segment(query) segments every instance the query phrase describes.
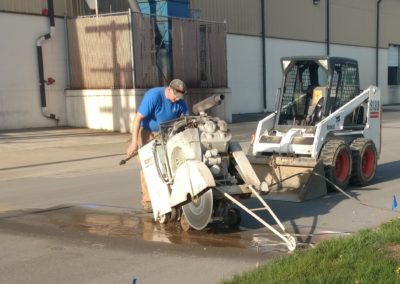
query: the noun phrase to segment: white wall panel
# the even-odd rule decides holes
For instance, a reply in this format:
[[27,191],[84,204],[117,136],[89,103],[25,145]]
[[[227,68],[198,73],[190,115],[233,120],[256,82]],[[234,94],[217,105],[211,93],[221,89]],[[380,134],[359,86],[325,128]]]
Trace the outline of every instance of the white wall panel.
[[[49,21],[47,17],[0,13],[0,34],[2,39],[0,43],[0,130],[22,128],[56,126],[55,121],[44,117],[41,113],[38,67],[36,48],[37,37],[49,32]],[[55,84],[46,87],[47,110],[61,118],[59,125],[65,125],[66,121],[64,91],[66,84],[66,58],[64,21],[60,19],[55,19],[55,32],[53,38],[43,42],[43,53],[45,78],[51,77],[56,80]]]
[[139,105],[145,91],[144,89],[122,89],[116,90],[106,89],[100,90],[66,90],[66,105],[68,121],[68,126],[79,127],[84,127],[94,129],[98,129],[123,132],[129,132],[136,110]]
[[262,43],[260,37],[243,36],[227,34],[227,52],[228,74],[228,86],[232,91],[232,113],[236,114],[243,113],[254,113],[263,111],[262,77],[262,53],[261,55]]

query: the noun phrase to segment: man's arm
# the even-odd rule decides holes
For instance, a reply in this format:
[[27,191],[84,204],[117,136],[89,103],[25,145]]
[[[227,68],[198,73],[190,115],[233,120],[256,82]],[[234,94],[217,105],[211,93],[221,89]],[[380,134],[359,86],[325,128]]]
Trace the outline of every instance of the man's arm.
[[132,138],[131,143],[127,149],[127,156],[129,157],[135,153],[138,149],[138,138],[140,126],[140,124],[144,117],[141,113],[137,112],[134,119],[132,127]]
[[182,111],[181,116],[188,116],[189,114],[189,110],[188,106],[185,101],[182,101]]

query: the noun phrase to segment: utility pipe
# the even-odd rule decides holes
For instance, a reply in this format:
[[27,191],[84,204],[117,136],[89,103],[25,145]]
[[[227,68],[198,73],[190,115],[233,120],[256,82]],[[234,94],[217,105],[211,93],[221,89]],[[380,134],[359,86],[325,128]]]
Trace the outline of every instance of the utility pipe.
[[375,85],[378,86],[379,82],[378,76],[379,64],[379,47],[380,29],[380,4],[382,0],[378,0],[377,2],[377,6],[376,25],[376,67],[376,72]]
[[330,0],[327,0],[326,6],[327,4],[326,11],[326,51],[328,57],[330,54]]
[[43,58],[42,51],[42,43],[46,40],[50,39],[55,29],[54,13],[53,0],[47,0],[48,7],[48,13],[50,24],[50,32],[39,37],[36,42],[37,56],[38,60],[39,82],[40,90],[41,110],[42,114],[46,117],[57,121],[60,119],[56,115],[48,112],[46,105],[46,99],[45,86],[46,82],[44,78]]
[[264,12],[265,1],[261,0],[261,23],[262,43],[262,72],[263,80],[262,78],[263,87],[262,91],[263,101],[263,107],[264,113],[267,109],[267,97],[266,99],[267,92],[266,87],[267,89],[266,82],[266,54],[265,47],[266,49],[265,39],[266,35],[265,28],[265,10]]

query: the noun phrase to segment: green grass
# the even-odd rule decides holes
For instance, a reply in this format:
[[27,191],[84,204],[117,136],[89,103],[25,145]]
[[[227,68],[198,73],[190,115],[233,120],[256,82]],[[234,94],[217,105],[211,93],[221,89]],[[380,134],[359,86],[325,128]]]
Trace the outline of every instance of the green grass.
[[363,230],[349,237],[342,237],[327,241],[321,241],[315,248],[304,250],[297,250],[294,254],[277,259],[250,272],[236,276],[232,280],[223,282],[224,283],[333,283],[400,283],[400,220],[398,219],[389,222],[374,230]]

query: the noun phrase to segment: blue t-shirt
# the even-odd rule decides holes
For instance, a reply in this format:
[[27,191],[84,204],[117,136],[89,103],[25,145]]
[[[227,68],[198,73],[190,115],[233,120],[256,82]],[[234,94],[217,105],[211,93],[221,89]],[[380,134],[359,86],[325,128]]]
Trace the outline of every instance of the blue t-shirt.
[[167,99],[165,95],[165,87],[157,87],[151,89],[146,92],[138,110],[138,112],[144,116],[144,118],[141,123],[142,127],[152,132],[157,132],[159,129],[159,124],[179,117],[183,114],[184,115],[188,115],[188,108],[184,100],[180,100],[174,103]]

